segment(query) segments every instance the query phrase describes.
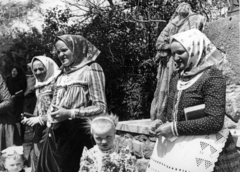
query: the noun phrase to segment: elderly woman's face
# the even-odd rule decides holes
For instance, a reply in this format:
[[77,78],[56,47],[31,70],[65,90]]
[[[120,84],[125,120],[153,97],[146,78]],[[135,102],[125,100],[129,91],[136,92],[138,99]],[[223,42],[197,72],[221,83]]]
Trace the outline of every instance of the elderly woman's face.
[[64,67],[65,65],[66,67],[71,65],[74,61],[74,57],[72,52],[64,42],[60,40],[58,40],[55,45],[57,52],[58,57]]
[[33,67],[33,73],[36,77],[38,80],[38,81],[43,82],[45,78],[47,73],[47,69],[46,68],[41,61],[37,60],[36,59],[33,63],[32,69]]
[[176,68],[179,70],[184,70],[186,68],[188,61],[189,56],[187,51],[185,49],[179,42],[175,41],[171,43],[171,49],[173,57],[174,62],[175,60]]
[[15,68],[13,68],[11,72],[12,77],[16,77],[18,74],[17,69]]

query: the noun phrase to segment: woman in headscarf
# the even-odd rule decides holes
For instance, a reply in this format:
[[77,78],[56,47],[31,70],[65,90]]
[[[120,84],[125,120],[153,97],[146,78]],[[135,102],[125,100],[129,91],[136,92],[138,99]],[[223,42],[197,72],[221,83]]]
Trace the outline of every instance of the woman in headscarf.
[[49,120],[51,124],[48,134],[44,141],[43,148],[40,154],[39,164],[38,162],[37,172],[78,172],[79,168],[80,160],[84,146],[91,148],[93,145],[90,134],[84,127],[89,119],[106,112],[105,83],[105,77],[101,66],[95,62],[96,59],[100,52],[96,47],[83,37],[78,35],[65,35],[57,37],[55,44],[55,46],[58,57],[62,64],[61,68],[62,72],[59,76],[56,81],[53,100],[51,106],[52,110],[49,116]]
[[4,81],[1,74],[0,75],[0,151],[1,151],[6,148],[15,144],[19,145],[16,139],[20,139],[19,134],[17,130],[17,128],[15,124],[12,111],[13,103],[12,98],[11,100],[11,95],[8,90]]
[[[220,70],[216,68],[223,60],[222,55],[218,52],[216,48],[203,33],[195,29],[173,35],[170,41],[172,54],[178,70],[173,73],[170,83],[170,91],[167,101],[167,105],[160,119],[151,128],[150,133],[155,134],[158,138],[148,167],[147,172],[156,171],[161,171],[168,172],[172,171],[209,172],[238,172],[240,168],[240,156],[236,149],[232,136],[228,129],[223,127],[224,122],[225,110],[226,82]],[[191,109],[188,113],[186,109]]]
[[21,137],[23,143],[24,141],[25,127],[22,123],[21,125],[21,113],[23,113],[24,101],[24,93],[27,87],[27,84],[26,77],[22,69],[19,67],[14,66],[11,71],[11,75],[7,78],[7,80],[6,84],[9,91],[12,96],[14,104],[13,111],[15,112],[13,113],[14,117],[15,123],[20,123]]
[[38,161],[38,159],[42,145],[42,138],[44,134],[44,130],[46,129],[47,115],[47,113],[51,103],[53,95],[53,88],[56,77],[60,74],[61,71],[57,65],[51,58],[43,56],[37,56],[32,59],[31,64],[31,68],[34,76],[36,80],[36,84],[35,85],[37,101],[34,112],[33,117],[28,118],[24,117],[22,123],[34,127],[33,144],[34,142],[33,147],[31,153],[31,166],[32,172],[35,172]]
[[24,93],[24,99],[25,97],[24,104],[24,110],[22,111],[27,112],[33,114],[35,108],[36,102],[35,88],[36,80],[34,75],[33,74],[31,67],[31,62],[26,65],[27,67],[26,77],[27,83],[27,88],[25,92]]
[[194,13],[190,5],[185,2],[181,2],[174,13],[171,18],[167,26],[163,30],[159,36],[156,43],[157,54],[155,59],[158,64],[157,80],[157,84],[156,89],[154,94],[154,98],[151,105],[150,115],[152,120],[159,118],[161,115],[165,107],[168,93],[169,91],[169,83],[171,75],[174,69],[174,65],[171,53],[170,46],[170,37],[175,34],[191,29],[195,28],[203,31],[205,24],[205,17],[199,14]]

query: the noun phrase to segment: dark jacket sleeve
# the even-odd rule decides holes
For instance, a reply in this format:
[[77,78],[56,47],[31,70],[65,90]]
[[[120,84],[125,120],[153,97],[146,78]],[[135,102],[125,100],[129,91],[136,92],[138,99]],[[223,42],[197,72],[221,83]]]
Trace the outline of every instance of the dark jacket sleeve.
[[204,110],[207,115],[206,117],[201,118],[193,120],[185,121],[181,121],[177,122],[177,126],[178,134],[181,135],[194,135],[211,134],[216,133],[221,130],[223,126],[225,113],[226,87],[226,83],[224,78],[219,70],[211,70],[208,76],[204,82],[202,86],[202,89],[203,101],[205,105],[205,110]]
[[11,96],[2,77],[0,74],[0,115],[7,112],[11,109],[12,105],[12,101]]

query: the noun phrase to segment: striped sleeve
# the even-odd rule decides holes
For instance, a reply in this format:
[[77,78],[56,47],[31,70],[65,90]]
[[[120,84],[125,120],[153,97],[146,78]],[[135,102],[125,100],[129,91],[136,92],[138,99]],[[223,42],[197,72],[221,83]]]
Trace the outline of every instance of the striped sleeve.
[[92,116],[99,115],[102,113],[106,112],[107,106],[106,102],[105,89],[105,76],[103,71],[100,65],[96,63],[94,63],[90,65],[90,69],[88,81],[89,93],[89,97],[91,104],[91,105],[86,107],[82,107],[79,111],[79,113],[74,113],[76,114],[75,117],[78,118],[82,117],[83,116]]

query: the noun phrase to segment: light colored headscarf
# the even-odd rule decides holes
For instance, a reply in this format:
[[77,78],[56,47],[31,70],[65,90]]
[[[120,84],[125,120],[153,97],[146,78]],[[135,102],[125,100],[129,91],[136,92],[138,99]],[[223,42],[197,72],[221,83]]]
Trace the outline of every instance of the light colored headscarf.
[[100,52],[93,44],[83,37],[79,35],[64,35],[57,37],[56,43],[59,40],[63,41],[72,52],[74,57],[74,61],[69,67],[65,67],[63,66],[60,68],[64,68],[65,72],[69,73],[79,69],[80,68],[91,62],[96,60],[96,59],[100,53]]
[[[35,88],[41,87],[47,85],[55,79],[61,72],[61,71],[57,65],[51,58],[44,56],[37,56],[33,57],[33,58],[31,62],[31,68],[33,72],[33,62],[36,60],[38,60],[45,66],[46,70],[46,76],[43,82],[38,81],[38,80],[35,75],[34,76],[36,80]],[[34,74],[34,72],[32,73]]]
[[189,55],[187,64],[185,68],[181,73],[182,76],[194,76],[202,72],[212,66],[216,65],[216,66],[220,64],[223,60],[223,56],[221,54],[206,36],[206,35],[197,29],[192,29],[187,31],[176,34],[171,37],[170,42],[171,43],[175,40],[181,44],[185,49],[188,53],[188,55]]
[[[186,3],[187,2],[183,2],[179,4],[175,11],[170,20],[171,23],[178,27],[180,27],[185,21],[186,20],[192,15],[196,15],[197,14],[193,12],[191,7],[190,4]],[[181,18],[178,17],[182,16],[181,17]]]

